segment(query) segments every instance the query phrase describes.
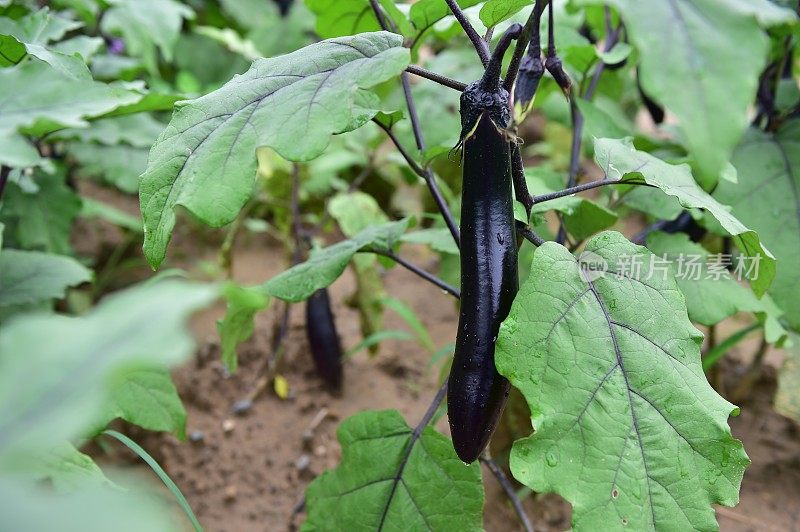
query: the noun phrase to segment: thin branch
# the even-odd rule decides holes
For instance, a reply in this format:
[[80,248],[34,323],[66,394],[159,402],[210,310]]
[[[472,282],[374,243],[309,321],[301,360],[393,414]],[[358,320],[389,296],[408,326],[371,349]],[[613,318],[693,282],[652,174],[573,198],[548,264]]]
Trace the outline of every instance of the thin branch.
[[385,31],[391,31],[384,17],[384,15],[379,5],[377,0],[370,0],[370,4],[377,19],[381,28]]
[[608,179],[603,179],[581,184],[563,190],[537,196],[532,197],[535,204],[549,201],[599,187],[609,185],[636,185],[652,187],[654,185],[629,181]]
[[528,219],[530,218],[534,201],[530,194],[524,172],[524,163],[522,158],[520,145],[515,142],[511,142],[511,163],[512,177],[514,185],[515,197],[525,208]]
[[409,262],[390,250],[378,249],[368,249],[363,251],[389,258],[407,269],[418,276],[457,298],[460,298],[460,291],[432,274]]
[[[519,70],[520,63],[526,48],[534,37],[536,41],[536,45],[530,45],[538,49],[538,54],[541,54],[539,43],[539,35],[541,20],[541,16],[545,6],[550,0],[537,0],[533,10],[525,24],[521,35],[516,44],[515,49],[512,55],[503,85],[504,89],[510,92],[514,86],[515,81]],[[529,54],[535,52],[529,48]]]
[[407,107],[409,112],[409,116],[417,147],[420,151],[424,151],[426,147],[416,107],[411,90],[411,88],[407,72],[403,71],[400,76]]
[[536,233],[528,226],[522,222],[516,220],[516,229],[519,234],[534,245],[534,246],[539,247],[547,242]]
[[518,24],[512,24],[504,33],[501,37],[494,50],[481,80],[481,84],[486,91],[494,91],[498,89],[500,85],[501,70],[504,56],[510,45],[512,40],[518,39],[522,33],[523,27]]
[[486,44],[468,20],[456,0],[445,0],[452,13],[461,26],[468,37],[473,44],[484,67],[488,65],[490,58],[489,50]]
[[376,121],[375,123],[384,130],[395,145],[400,153],[415,173],[425,180],[434,200],[438,207],[457,245],[460,247],[460,233],[457,225],[448,207],[446,202],[439,189],[434,176],[428,168],[424,168],[419,165],[393,133],[391,129]]
[[534,532],[534,528],[519,499],[513,486],[500,466],[489,456],[487,451],[479,459],[482,463],[486,465],[495,477],[510,501],[526,532]]
[[1,199],[8,181],[11,170],[11,168],[3,165],[4,166],[0,166],[0,197]]
[[409,65],[406,69],[406,71],[415,75],[428,79],[446,87],[462,92],[466,89],[467,84],[461,82],[431,71],[416,65]]

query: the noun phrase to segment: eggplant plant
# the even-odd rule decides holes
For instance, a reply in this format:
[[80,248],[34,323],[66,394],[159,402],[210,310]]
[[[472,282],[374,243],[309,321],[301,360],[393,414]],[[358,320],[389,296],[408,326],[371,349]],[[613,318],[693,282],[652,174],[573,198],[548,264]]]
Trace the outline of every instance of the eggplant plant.
[[[68,308],[66,294],[94,278],[72,248],[69,231],[77,217],[103,217],[130,232],[113,265],[97,269],[100,286],[112,286],[114,266],[137,243],[152,269],[163,267],[182,211],[211,228],[226,228],[220,268],[230,272],[233,242],[244,230],[267,232],[287,247],[291,267],[255,286],[149,285],[140,292],[165,306],[164,340],[175,340],[176,360],[187,351],[180,325],[187,314],[221,293],[229,307],[217,326],[226,371],[237,371],[237,346],[254,334],[254,316],[279,299],[285,308],[267,368],[272,379],[290,326],[289,305],[304,302],[308,352],[327,387],[346,396],[348,355],[388,339],[415,339],[445,364],[437,390],[422,418],[408,421],[396,410],[363,411],[342,421],[337,433],[342,452],[339,464],[311,481],[304,496],[304,530],[482,530],[484,505],[483,468],[498,480],[526,531],[534,527],[513,481],[536,493],[557,493],[571,505],[573,530],[716,530],[715,505],[736,506],[749,458],[728,424],[751,381],[743,378],[733,395],[708,383],[720,359],[747,335],[760,334],[761,346],[750,369],[756,371],[767,349],[785,347],[800,329],[800,172],[800,97],[797,75],[797,1],[699,2],[607,0],[424,0],[186,1],[82,0],[53,2],[53,13],[25,0],[0,0],[0,228],[0,349],[34,349],[34,330],[64,331],[66,322],[34,313]],[[382,273],[396,266],[407,269],[459,306],[452,347],[438,350],[417,316],[383,285]],[[143,389],[165,388],[180,421],[154,426],[122,404],[83,423],[47,416],[59,430],[45,443],[80,442],[115,418],[184,436],[185,416],[168,374],[141,376]],[[343,353],[328,288],[351,266],[363,342]],[[34,445],[36,420],[0,409],[0,470],[26,449],[38,457],[50,447]],[[75,321],[80,340],[61,347],[80,367],[79,343],[98,352],[98,331],[127,331],[113,299]],[[137,194],[142,222],[79,195],[83,179]],[[782,413],[799,421],[796,354],[788,356],[776,402]],[[513,444],[498,437],[512,387],[531,421]],[[12,378],[26,368],[0,351],[0,397],[15,397]],[[409,260],[408,244],[430,248],[439,271],[430,271]],[[383,312],[397,312],[415,334],[384,330]],[[717,326],[735,315],[747,317],[741,329],[718,341]],[[133,348],[118,355],[119,364],[141,352]],[[40,346],[34,359],[46,363],[48,350]],[[109,379],[104,368],[93,384]],[[236,408],[248,409],[254,394]]]

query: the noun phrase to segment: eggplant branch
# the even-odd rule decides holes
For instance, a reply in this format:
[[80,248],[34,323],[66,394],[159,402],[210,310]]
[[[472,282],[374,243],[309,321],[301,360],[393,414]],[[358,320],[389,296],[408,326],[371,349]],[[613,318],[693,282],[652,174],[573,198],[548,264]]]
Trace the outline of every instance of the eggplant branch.
[[528,226],[522,222],[517,220],[515,223],[518,234],[533,244],[534,246],[539,247],[545,243],[546,241],[536,233]]
[[415,65],[409,65],[406,69],[406,71],[413,74],[430,80],[457,91],[462,92],[466,89],[467,84],[450,78]]
[[563,190],[537,196],[533,197],[534,204],[537,204],[572,195],[584,191],[608,185],[636,185],[652,187],[653,186],[645,183],[611,179],[602,179],[567,188]]
[[404,259],[400,256],[390,250],[374,248],[370,248],[362,251],[386,257],[392,260],[403,267],[458,299],[460,299],[460,291],[432,274],[424,270]]
[[526,532],[534,532],[534,528],[522,505],[522,504],[516,493],[513,486],[502,469],[489,455],[487,450],[479,459],[482,463],[486,465],[494,476],[509,499],[525,531]]
[[489,61],[486,66],[485,71],[480,83],[482,88],[488,92],[494,92],[498,90],[500,86],[500,78],[503,59],[510,45],[512,40],[518,39],[522,33],[523,27],[519,24],[513,24],[504,32],[495,48]]
[[463,29],[475,48],[478,55],[482,63],[485,67],[489,64],[490,56],[488,48],[486,44],[468,20],[461,8],[455,0],[445,0],[452,13]]
[[457,245],[460,246],[460,234],[459,230],[443,196],[436,183],[435,178],[430,170],[419,165],[400,142],[390,129],[376,120],[376,124],[383,129],[414,172],[425,181]]

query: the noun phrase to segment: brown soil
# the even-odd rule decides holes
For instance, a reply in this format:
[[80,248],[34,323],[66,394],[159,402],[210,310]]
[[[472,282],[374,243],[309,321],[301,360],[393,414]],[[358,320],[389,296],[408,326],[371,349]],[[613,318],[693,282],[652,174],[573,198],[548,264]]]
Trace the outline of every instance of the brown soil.
[[[305,336],[303,304],[294,305],[280,373],[289,382],[290,396],[284,401],[267,389],[244,416],[233,415],[231,406],[250,392],[268,356],[273,326],[282,311],[280,303],[257,316],[255,336],[240,348],[240,370],[233,376],[226,375],[220,362],[215,321],[225,312],[222,304],[198,316],[193,323],[200,344],[195,358],[175,372],[175,380],[188,412],[188,431],[197,441],[181,442],[170,436],[136,434],[183,491],[208,532],[282,531],[302,522],[303,514],[296,511],[308,483],[323,470],[336,466],[341,453],[334,433],[341,420],[364,409],[397,409],[412,426],[421,418],[438,386],[439,367],[427,369],[431,354],[414,342],[385,342],[376,358],[362,352],[346,362],[344,394],[340,397],[330,396],[314,373]],[[769,365],[742,408],[742,415],[730,421],[735,435],[742,439],[753,463],[746,472],[739,507],[719,509],[718,515],[722,531],[800,531],[800,437],[797,426],[770,408],[775,386],[774,369]],[[450,298],[397,267],[385,274],[386,291],[402,298],[423,319],[437,347],[453,341],[458,316]],[[285,268],[284,254],[263,236],[249,236],[237,245],[233,263],[233,278],[244,283],[260,283]],[[196,269],[199,260],[215,260],[218,242],[208,244],[209,232],[204,229],[202,242],[187,220],[182,220],[170,251],[174,264]],[[556,495],[530,496],[523,502],[538,531],[559,531],[569,529],[570,507]],[[361,340],[357,313],[343,304],[355,286],[349,271],[330,288],[339,332],[345,349]],[[486,492],[485,529],[491,532],[522,530],[494,478],[484,469]],[[745,366],[734,357],[723,365],[722,382],[734,385]],[[417,264],[435,270],[435,257],[415,248],[411,254]],[[400,317],[387,313],[387,328],[406,328]],[[107,240],[109,233],[84,226],[86,233]],[[325,415],[310,438],[307,433],[310,422]],[[104,246],[84,244],[82,251],[92,255]],[[442,419],[436,427],[446,433],[448,424]],[[144,276],[147,270],[140,267],[132,276]],[[741,352],[752,352],[752,345],[744,344]]]

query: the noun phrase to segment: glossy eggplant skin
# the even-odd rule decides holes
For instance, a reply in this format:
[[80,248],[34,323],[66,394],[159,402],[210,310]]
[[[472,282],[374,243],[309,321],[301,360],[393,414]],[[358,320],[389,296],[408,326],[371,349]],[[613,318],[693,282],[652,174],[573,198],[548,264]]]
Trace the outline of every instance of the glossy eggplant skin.
[[[509,390],[509,382],[496,371],[494,360],[495,343],[500,324],[507,316],[518,289],[517,248],[513,209],[509,142],[503,130],[507,123],[496,124],[495,120],[503,121],[508,114],[502,109],[485,109],[476,115],[474,108],[464,109],[465,103],[462,96],[462,121],[466,116],[469,121],[464,123],[466,133],[463,143],[463,182],[461,216],[461,306],[454,358],[448,384],[448,417],[455,450],[462,461],[469,463],[477,459],[490,440],[506,402]],[[471,118],[476,116],[478,121],[471,127]]]
[[306,302],[306,329],[314,362],[318,373],[330,388],[335,391],[341,390],[343,380],[342,351],[327,290],[323,288],[315,292]]

